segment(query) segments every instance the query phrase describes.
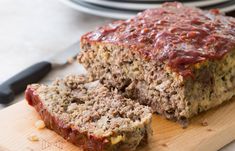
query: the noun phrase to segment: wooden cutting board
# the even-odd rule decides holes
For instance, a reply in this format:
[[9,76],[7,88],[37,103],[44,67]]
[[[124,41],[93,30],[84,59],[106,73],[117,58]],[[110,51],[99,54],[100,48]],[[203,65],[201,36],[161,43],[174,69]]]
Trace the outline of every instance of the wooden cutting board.
[[[219,149],[230,142],[235,139],[235,101],[232,101],[223,105],[218,108],[209,111],[198,116],[192,120],[188,128],[183,129],[176,123],[166,120],[158,115],[154,115],[152,124],[154,132],[147,146],[138,149],[138,151],[214,151]],[[0,151],[82,151],[79,148],[67,142],[61,137],[49,129],[38,130],[34,127],[34,123],[40,118],[34,109],[27,104],[26,101],[23,101],[0,111]],[[39,139],[39,141],[33,142],[27,139],[31,135],[36,135]],[[201,122],[206,120],[208,122],[208,126],[202,126]]]

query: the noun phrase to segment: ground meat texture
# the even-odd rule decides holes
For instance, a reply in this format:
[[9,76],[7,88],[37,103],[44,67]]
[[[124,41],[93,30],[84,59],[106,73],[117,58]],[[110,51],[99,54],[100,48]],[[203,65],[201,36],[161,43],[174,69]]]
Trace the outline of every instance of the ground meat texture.
[[[233,90],[235,86],[235,54],[234,50],[235,46],[235,33],[235,19],[233,18],[224,16],[213,11],[205,12],[199,9],[187,7],[177,3],[167,3],[161,8],[151,9],[139,14],[135,17],[126,21],[118,21],[105,26],[101,27],[94,31],[86,34],[81,38],[81,46],[82,52],[78,55],[78,60],[87,70],[89,75],[95,79],[99,79],[102,84],[109,88],[117,88],[122,95],[137,100],[141,104],[150,106],[152,110],[164,116],[168,119],[179,121],[180,123],[187,124],[188,119],[201,112],[221,104],[234,96],[235,92]],[[159,36],[154,38],[150,41],[143,40],[137,41],[141,38],[149,38],[151,33]],[[129,27],[135,28],[134,35],[130,34]],[[192,29],[197,29],[199,33],[190,31]],[[153,45],[159,42],[163,45]],[[208,29],[206,32],[199,29]],[[173,33],[165,32],[168,31]]]
[[[127,48],[141,56],[142,58],[166,63],[172,70],[185,77],[189,76],[193,76],[191,65],[203,62],[210,59],[220,59],[235,47],[235,19],[232,17],[227,17],[219,13],[219,10],[204,11],[198,8],[188,7],[176,2],[171,3],[164,3],[161,7],[147,10],[138,14],[134,17],[130,19],[117,21],[103,26],[82,36],[81,41],[87,41],[91,43],[106,44],[113,44]],[[104,54],[104,59],[108,59],[109,53]]]
[[150,108],[139,104],[118,94],[117,90],[110,90],[100,84],[96,81],[92,81],[86,76],[72,75],[62,79],[55,80],[52,85],[43,85],[35,84],[29,85],[26,91],[26,99],[30,105],[34,106],[41,116],[47,127],[55,131],[69,141],[81,147],[87,151],[97,151],[134,150],[139,144],[147,142],[148,137],[151,133],[150,123],[152,114]]

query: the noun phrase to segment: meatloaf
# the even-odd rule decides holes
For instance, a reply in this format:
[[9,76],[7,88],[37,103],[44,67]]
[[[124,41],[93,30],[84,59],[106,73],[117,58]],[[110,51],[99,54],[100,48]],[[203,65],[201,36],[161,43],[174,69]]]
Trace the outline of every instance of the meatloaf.
[[235,18],[224,16],[216,9],[206,11],[196,8],[184,6],[180,3],[164,3],[161,8],[149,9],[128,20],[117,21],[103,26],[82,36],[81,41],[81,47],[82,51],[77,59],[88,71],[89,75],[96,79],[100,79],[102,83],[109,87],[116,87],[127,96],[138,100],[142,104],[152,107],[153,111],[163,115],[167,118],[183,122],[187,122],[189,118],[213,107],[217,106],[231,98],[235,93]]
[[33,84],[28,86],[26,92],[26,98],[29,104],[35,108],[45,122],[46,126],[59,134],[69,141],[82,148],[86,151],[120,151],[118,150],[127,151],[134,150],[139,144],[143,144],[147,142],[148,136],[152,133],[150,126],[152,114],[150,108],[139,104],[118,94],[115,90],[110,91],[110,90],[96,82],[91,82],[84,76],[72,75],[62,79],[56,80],[52,85],[45,85]]

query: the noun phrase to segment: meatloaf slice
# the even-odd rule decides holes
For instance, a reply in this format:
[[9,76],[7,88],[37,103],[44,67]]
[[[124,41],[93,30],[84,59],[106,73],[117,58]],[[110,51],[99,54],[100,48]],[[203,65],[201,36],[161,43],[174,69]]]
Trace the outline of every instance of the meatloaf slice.
[[44,121],[47,127],[53,130],[66,139],[71,142],[87,151],[113,151],[120,150],[125,151],[134,150],[140,143],[146,143],[148,137],[151,132],[150,124],[152,115],[149,107],[143,106],[118,94],[117,91],[110,91],[105,87],[95,82],[89,82],[87,78],[83,76],[76,76],[72,75],[63,79],[57,80],[51,85],[45,85],[33,84],[28,86],[26,92],[26,99],[30,105],[34,107]]
[[197,8],[188,7],[178,3],[166,3],[160,8],[150,9],[140,13],[135,17],[125,21],[117,21],[99,28],[82,36],[81,41],[81,47],[82,51],[77,59],[87,69],[89,74],[96,79],[100,79],[102,83],[109,87],[115,87],[130,97],[135,98],[142,104],[151,106],[154,111],[163,115],[169,119],[181,121],[187,121],[187,119],[201,112],[217,106],[231,98],[235,93],[235,20],[234,18],[221,15],[218,10],[204,11]]

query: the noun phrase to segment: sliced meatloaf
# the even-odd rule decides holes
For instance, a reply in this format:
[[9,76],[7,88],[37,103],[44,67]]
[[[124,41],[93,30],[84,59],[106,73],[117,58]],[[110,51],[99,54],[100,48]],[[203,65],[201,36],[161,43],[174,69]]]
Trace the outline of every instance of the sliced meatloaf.
[[165,3],[161,8],[151,9],[147,10],[128,20],[114,22],[99,28],[82,36],[81,41],[81,47],[82,51],[78,58],[79,62],[84,65],[90,75],[96,79],[100,79],[102,83],[109,87],[115,87],[128,96],[139,101],[142,104],[151,106],[154,111],[161,114],[170,119],[186,122],[188,118],[201,112],[219,105],[232,97],[235,93],[235,19],[221,15],[218,10],[203,11],[197,8],[187,7],[179,3]]
[[63,79],[57,80],[52,85],[43,85],[35,84],[27,86],[26,95],[26,99],[30,105],[34,107],[44,121],[47,127],[53,130],[69,141],[82,148],[86,151],[116,151],[120,150],[125,151],[134,150],[139,144],[146,143],[147,139],[151,132],[150,124],[152,115],[149,107],[143,106],[118,94],[115,90],[111,91],[105,87],[95,82],[90,82],[85,76],[76,76],[72,75]]

